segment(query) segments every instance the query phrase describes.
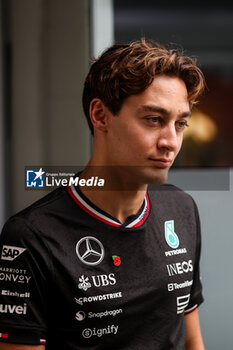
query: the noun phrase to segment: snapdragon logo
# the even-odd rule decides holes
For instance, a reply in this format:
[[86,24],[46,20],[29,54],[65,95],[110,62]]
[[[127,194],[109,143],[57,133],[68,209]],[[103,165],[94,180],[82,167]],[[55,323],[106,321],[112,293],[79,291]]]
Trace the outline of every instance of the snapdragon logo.
[[111,317],[115,317],[115,316],[120,314],[124,312],[123,311],[122,309],[117,309],[113,310],[108,310],[101,312],[88,312],[87,316],[86,314],[84,311],[78,311],[75,316],[76,320],[81,321],[83,321],[86,317],[86,315],[90,320],[90,318],[94,318]]
[[113,325],[109,325],[105,328],[98,328],[100,329],[95,328],[91,329],[92,328],[87,328],[82,331],[82,336],[86,339],[88,339],[94,336],[101,337],[104,335],[106,335],[111,334],[116,335],[118,331],[118,324],[117,326]]

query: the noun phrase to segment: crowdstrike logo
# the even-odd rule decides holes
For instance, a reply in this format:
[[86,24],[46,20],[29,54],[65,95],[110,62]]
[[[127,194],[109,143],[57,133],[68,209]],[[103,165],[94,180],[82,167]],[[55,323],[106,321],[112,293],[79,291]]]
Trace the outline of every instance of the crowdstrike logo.
[[164,225],[165,233],[165,238],[167,243],[171,248],[175,249],[179,247],[179,239],[177,235],[174,230],[174,220],[168,220],[170,221],[166,221]]
[[86,297],[74,298],[76,303],[80,305],[83,305],[85,303],[89,303],[103,301],[118,298],[122,298],[122,292],[116,292],[114,293],[104,294],[100,295],[90,296]]

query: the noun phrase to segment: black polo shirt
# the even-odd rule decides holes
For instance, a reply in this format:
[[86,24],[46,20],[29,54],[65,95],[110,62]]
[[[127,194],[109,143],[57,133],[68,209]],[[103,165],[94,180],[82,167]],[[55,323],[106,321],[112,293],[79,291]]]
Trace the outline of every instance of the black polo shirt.
[[132,216],[123,224],[94,205],[76,187],[59,188],[31,206],[8,220],[0,237],[0,250],[1,254],[0,267],[0,341],[21,344],[46,344],[46,349],[62,349],[69,350],[80,349],[157,350],[184,349],[185,339],[185,314],[192,311],[203,301],[199,270],[200,248],[201,244],[199,219],[196,206],[192,198],[187,194],[173,186],[163,185],[156,190],[148,192],[138,213]]

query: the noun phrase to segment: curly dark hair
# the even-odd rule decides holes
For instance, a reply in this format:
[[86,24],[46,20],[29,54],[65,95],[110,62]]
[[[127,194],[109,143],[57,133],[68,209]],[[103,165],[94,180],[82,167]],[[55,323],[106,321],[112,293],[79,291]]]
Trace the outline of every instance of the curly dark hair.
[[160,75],[167,75],[181,78],[185,82],[188,93],[189,102],[191,107],[198,102],[198,99],[204,89],[205,83],[203,74],[199,67],[197,67],[195,60],[189,57],[183,55],[182,51],[176,48],[168,49],[155,42],[142,38],[141,40],[126,44],[115,44],[102,53],[100,57],[94,61],[87,76],[84,84],[83,97],[83,108],[90,128],[93,135],[93,127],[89,113],[89,108],[91,101],[95,98],[101,99],[107,108],[115,115],[119,112],[125,99],[130,96],[138,94],[144,91],[152,82],[155,76]]

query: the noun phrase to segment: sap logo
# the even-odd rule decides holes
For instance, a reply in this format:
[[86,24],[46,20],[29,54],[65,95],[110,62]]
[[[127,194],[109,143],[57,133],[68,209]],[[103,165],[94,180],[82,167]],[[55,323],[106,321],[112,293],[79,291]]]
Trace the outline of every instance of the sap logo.
[[2,253],[1,258],[3,260],[7,260],[12,261],[14,260],[26,250],[27,249],[19,247],[4,245],[2,249]]
[[27,311],[27,305],[26,302],[23,306],[19,305],[14,305],[4,304],[6,305],[0,304],[0,313],[8,313],[12,314],[16,313],[17,314],[22,314],[26,315]]
[[82,289],[85,291],[90,288],[93,285],[98,288],[101,287],[105,287],[111,285],[115,285],[116,283],[116,279],[114,273],[110,273],[109,275],[102,274],[104,275],[91,276],[91,282],[89,278],[90,277],[85,277],[83,274],[79,279],[78,289]]
[[169,276],[191,272],[193,271],[193,269],[192,260],[188,260],[190,261],[185,261],[172,264],[167,265],[167,268]]

